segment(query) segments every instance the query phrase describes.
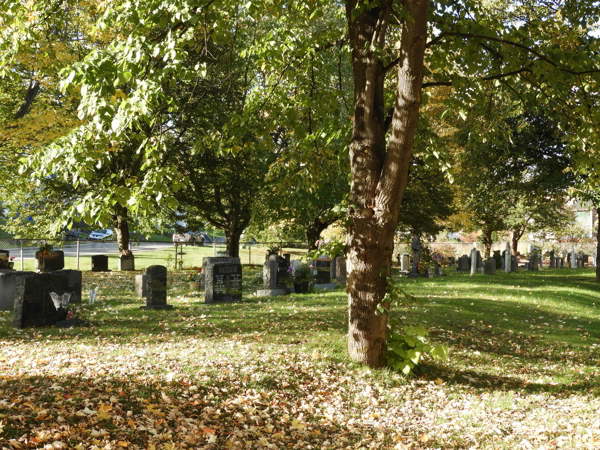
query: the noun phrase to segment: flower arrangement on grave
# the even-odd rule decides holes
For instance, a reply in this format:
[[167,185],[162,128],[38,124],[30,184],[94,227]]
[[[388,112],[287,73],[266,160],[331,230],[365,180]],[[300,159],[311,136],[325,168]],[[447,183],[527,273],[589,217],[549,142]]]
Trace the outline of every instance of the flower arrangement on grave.
[[201,282],[201,281],[203,277],[203,269],[201,268],[197,268],[199,269],[196,269],[192,272],[188,273],[187,278],[186,276],[186,281],[191,282]]
[[278,254],[280,250],[280,248],[278,245],[274,244],[267,249],[267,255],[270,256],[274,254]]
[[442,267],[446,265],[446,263],[445,258],[443,254],[437,252],[433,252],[431,255],[432,262],[434,265],[436,264]]
[[40,256],[45,257],[50,256],[53,252],[53,245],[49,243],[43,243],[39,248]]
[[306,264],[301,264],[296,267],[294,277],[293,276],[294,283],[302,283],[306,282],[308,283],[312,282],[313,278],[313,274],[312,267]]
[[334,259],[339,256],[343,256],[345,253],[345,245],[343,241],[336,238],[337,239],[321,240],[317,240],[315,243],[316,249],[308,252],[306,256],[307,259],[317,259],[319,255],[323,254],[327,254],[329,258]]

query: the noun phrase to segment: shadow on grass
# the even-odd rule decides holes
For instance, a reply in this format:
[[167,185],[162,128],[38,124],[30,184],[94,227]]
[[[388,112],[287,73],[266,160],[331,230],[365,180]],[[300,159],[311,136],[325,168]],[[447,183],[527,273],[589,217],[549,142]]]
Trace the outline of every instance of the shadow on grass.
[[565,383],[542,383],[538,381],[531,382],[527,380],[520,379],[518,375],[510,376],[495,375],[480,371],[455,369],[430,363],[423,363],[420,369],[421,373],[432,379],[441,378],[449,384],[453,384],[473,387],[479,389],[492,389],[507,390],[531,393],[568,393],[600,395],[600,372],[591,374],[588,379],[579,379],[567,384]]

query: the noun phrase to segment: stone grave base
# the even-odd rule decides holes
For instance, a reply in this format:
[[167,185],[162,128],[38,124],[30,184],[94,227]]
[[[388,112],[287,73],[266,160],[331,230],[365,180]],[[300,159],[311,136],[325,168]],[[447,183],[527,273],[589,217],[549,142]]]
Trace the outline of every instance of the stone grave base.
[[56,326],[59,328],[69,328],[74,327],[89,326],[88,322],[81,319],[80,319],[74,318],[76,319],[64,320],[56,322]]
[[157,310],[169,310],[173,309],[173,305],[146,305],[144,306],[140,306],[140,309]]
[[317,290],[326,290],[324,289],[332,290],[336,288],[338,284],[334,283],[318,283],[320,284],[315,284],[314,287]]
[[290,293],[288,288],[282,288],[280,289],[263,289],[257,290],[256,295],[257,297],[278,296],[287,295]]

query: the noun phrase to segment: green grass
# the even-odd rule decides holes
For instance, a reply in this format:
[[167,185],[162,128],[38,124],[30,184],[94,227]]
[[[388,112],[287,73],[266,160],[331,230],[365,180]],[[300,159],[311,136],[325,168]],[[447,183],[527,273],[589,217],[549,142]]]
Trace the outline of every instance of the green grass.
[[[408,379],[390,371],[362,368],[346,359],[347,295],[343,290],[261,299],[252,295],[260,286],[261,265],[244,266],[243,302],[205,305],[201,292],[190,292],[184,272],[169,271],[169,302],[176,307],[173,311],[140,311],[143,301],[134,297],[134,272],[83,273],[83,291],[99,285],[98,303],[83,308],[94,327],[65,330],[54,328],[19,330],[10,328],[10,312],[0,312],[0,371],[0,397],[10,400],[0,404],[4,429],[0,440],[32,436],[45,426],[40,410],[54,411],[82,431],[84,399],[93,399],[88,407],[98,410],[100,403],[116,395],[115,414],[137,423],[154,423],[163,416],[148,408],[149,403],[167,414],[173,408],[195,421],[200,413],[204,426],[218,430],[217,448],[226,448],[235,436],[243,436],[248,448],[263,448],[258,444],[260,435],[280,449],[304,440],[315,448],[339,448],[334,443],[369,448],[479,448],[486,449],[526,447],[524,439],[534,448],[571,448],[600,448],[596,411],[600,410],[600,287],[595,283],[593,270],[548,270],[472,277],[456,273],[432,279],[394,278],[398,286],[422,300],[424,305],[393,310],[408,325],[423,324],[430,332],[431,341],[449,345],[450,361],[438,363],[425,358],[417,377]],[[152,435],[133,433],[125,419],[101,422],[114,441],[130,441],[141,448],[160,443]],[[164,430],[176,444],[190,439],[189,424],[171,413]],[[135,267],[164,263],[166,252],[138,253]],[[184,247],[185,267],[199,265],[208,248]],[[77,395],[71,403],[56,405],[56,382]],[[301,421],[306,428],[290,427],[292,419]],[[213,411],[228,411],[218,421]],[[199,447],[205,438],[200,432],[199,443],[189,445]],[[82,439],[95,438],[82,432]]]

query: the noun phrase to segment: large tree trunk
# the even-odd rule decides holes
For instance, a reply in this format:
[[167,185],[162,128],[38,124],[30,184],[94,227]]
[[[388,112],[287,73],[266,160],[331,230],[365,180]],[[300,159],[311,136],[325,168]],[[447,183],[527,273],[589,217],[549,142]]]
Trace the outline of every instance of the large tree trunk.
[[484,253],[484,259],[486,259],[490,258],[491,254],[491,250],[493,243],[492,239],[492,235],[493,231],[490,229],[485,229],[483,233]]
[[524,233],[524,229],[513,229],[511,238],[512,242],[512,254],[516,256],[518,249],[518,245],[519,241],[523,235]]
[[225,231],[225,233],[227,240],[227,251],[229,257],[239,257],[239,251],[240,237],[243,231],[243,227],[241,230],[234,225]]
[[116,213],[113,217],[114,223],[114,228],[116,233],[116,237],[120,254],[124,251],[129,249],[129,239],[128,216],[128,211],[126,207],[120,206],[118,205],[116,209]]
[[349,149],[352,178],[350,190],[350,204],[349,251],[347,257],[349,318],[348,349],[350,357],[354,360],[372,367],[380,367],[386,365],[387,314],[378,314],[378,305],[390,307],[383,302],[386,292],[388,271],[391,265],[395,233],[401,201],[408,176],[408,169],[419,113],[426,33],[428,0],[414,0],[405,2],[407,13],[403,28],[399,53],[397,93],[387,152],[385,146],[384,67],[373,48],[383,47],[391,10],[391,2],[381,2],[381,6],[366,10],[353,20],[352,16],[357,0],[347,0],[346,7],[352,53],[355,95],[355,111],[353,131]]

